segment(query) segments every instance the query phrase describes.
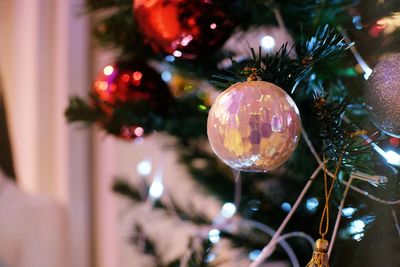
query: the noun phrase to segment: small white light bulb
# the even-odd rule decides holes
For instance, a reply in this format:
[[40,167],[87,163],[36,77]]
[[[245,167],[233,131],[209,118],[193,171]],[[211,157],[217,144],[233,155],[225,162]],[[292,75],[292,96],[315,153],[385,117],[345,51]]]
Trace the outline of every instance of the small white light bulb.
[[152,165],[150,161],[148,160],[142,160],[137,166],[137,171],[140,175],[144,176],[148,176],[151,172],[152,168]]
[[261,40],[261,46],[267,50],[272,50],[272,47],[273,49],[275,45],[275,41],[273,37],[266,35],[268,36],[264,36]]

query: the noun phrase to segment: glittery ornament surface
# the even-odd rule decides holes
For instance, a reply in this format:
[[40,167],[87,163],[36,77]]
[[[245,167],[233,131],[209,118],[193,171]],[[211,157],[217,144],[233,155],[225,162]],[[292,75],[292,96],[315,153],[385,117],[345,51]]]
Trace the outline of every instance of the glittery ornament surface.
[[98,98],[100,103],[105,103],[102,106],[107,112],[109,108],[111,112],[115,106],[128,105],[148,105],[150,109],[156,112],[162,113],[167,111],[169,102],[172,96],[167,85],[162,80],[160,76],[153,68],[149,67],[143,62],[121,62],[116,64],[105,66],[96,79],[94,83],[94,92]]
[[220,1],[206,0],[134,0],[134,16],[142,33],[145,37],[145,41],[157,52],[161,51],[167,53],[174,55],[175,57],[194,58],[200,53],[209,52],[209,49],[217,47],[222,44],[229,36],[233,29],[233,23],[229,20],[227,15],[221,7]]
[[365,94],[365,99],[370,118],[377,127],[389,135],[396,137],[400,137],[400,54],[396,54],[378,63],[368,81],[368,82]]
[[[152,68],[141,62],[130,61],[128,62],[120,62],[116,64],[105,66],[98,75],[94,83],[93,90],[93,95],[97,104],[110,118],[114,116],[116,108],[129,110],[134,114],[142,115],[150,110],[156,114],[165,114],[168,110],[172,97],[168,87],[162,80],[159,74]],[[142,128],[142,125],[136,125],[124,124],[120,130],[118,136],[128,140],[140,137],[151,130]],[[125,119],[118,118],[124,123]]]
[[231,167],[238,170],[260,172],[265,172],[276,168],[283,164],[291,155],[297,145],[301,131],[301,124],[299,112],[294,102],[286,92],[274,84],[262,81],[248,81],[233,85],[218,96],[209,113],[208,122],[208,137],[212,148],[218,157]]

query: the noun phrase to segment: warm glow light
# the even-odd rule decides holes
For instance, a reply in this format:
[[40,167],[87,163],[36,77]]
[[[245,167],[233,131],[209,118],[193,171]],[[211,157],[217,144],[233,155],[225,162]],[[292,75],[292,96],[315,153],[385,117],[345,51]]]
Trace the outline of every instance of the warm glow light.
[[108,89],[109,89],[110,92],[115,92],[117,89],[117,87],[115,83],[111,83],[113,84],[110,84]]
[[182,56],[182,52],[178,50],[176,50],[173,52],[173,56],[177,57],[181,57]]
[[193,40],[193,36],[191,35],[187,35],[189,36],[186,36],[182,39],[181,44],[183,46],[187,46],[190,42],[191,41]]
[[[385,17],[383,18],[385,27],[384,30],[384,34],[388,35],[391,34],[400,28],[400,12],[395,12],[397,13],[393,13],[392,16]],[[381,22],[380,21],[379,19],[377,23]]]
[[111,75],[113,73],[114,69],[111,65],[106,66],[103,70],[103,73],[107,76]]
[[142,74],[141,72],[137,71],[133,73],[133,78],[136,82],[137,81],[141,80],[143,75]]
[[387,23],[385,19],[383,18],[381,19],[379,19],[376,23],[378,26],[385,27]]
[[98,82],[98,88],[103,91],[107,90],[108,86],[108,83],[105,81],[100,81],[102,82]]
[[131,77],[127,74],[123,74],[121,77],[121,81],[125,83],[129,82],[130,78]]
[[216,23],[212,23],[210,26],[211,29],[216,29],[217,28],[217,24]]
[[396,147],[399,146],[400,142],[400,139],[398,138],[393,137],[389,139],[391,140],[390,141],[391,145]]
[[144,133],[144,129],[141,127],[136,127],[134,131],[134,133],[137,137],[141,137]]

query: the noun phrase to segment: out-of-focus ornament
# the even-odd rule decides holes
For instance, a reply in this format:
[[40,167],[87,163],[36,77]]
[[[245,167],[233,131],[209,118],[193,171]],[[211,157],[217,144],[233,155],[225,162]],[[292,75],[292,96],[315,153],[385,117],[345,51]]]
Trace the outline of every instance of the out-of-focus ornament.
[[172,94],[176,97],[177,97],[190,93],[195,89],[195,85],[199,83],[197,80],[189,78],[186,77],[177,73],[173,75],[172,76],[169,84]]
[[[133,62],[120,62],[112,65],[108,65],[104,67],[95,80],[93,89],[95,100],[98,105],[109,117],[113,116],[116,109],[125,109],[129,110],[134,114],[146,115],[144,113],[150,110],[156,114],[164,114],[168,111],[168,107],[172,96],[167,86],[162,80],[159,74],[153,69],[142,62]],[[119,136],[125,139],[132,139],[143,136],[148,131],[140,125],[127,125],[121,127]]]
[[395,54],[379,62],[373,71],[368,81],[365,96],[365,100],[370,117],[374,124],[380,129],[387,134],[394,137],[400,137],[400,60],[400,54]]
[[370,36],[374,37],[375,38],[379,37],[385,29],[387,24],[386,20],[383,18],[378,20],[369,28],[369,32]]
[[171,54],[176,57],[182,57],[191,59],[202,53],[208,53],[210,49],[215,48],[222,44],[229,36],[233,28],[233,24],[218,2],[219,1],[207,0],[134,0],[134,16],[142,33],[145,37],[147,42],[151,45],[156,52],[162,51]]
[[291,97],[283,90],[274,84],[262,81],[249,81],[236,83],[219,95],[215,101],[209,113],[207,130],[208,138],[212,148],[218,157],[231,167],[238,170],[258,172],[264,172],[275,169],[284,163],[291,155],[298,143],[301,131],[301,122],[298,109]]
[[211,107],[212,104],[219,94],[220,92],[215,89],[210,83],[206,81],[193,78],[189,78],[176,74],[178,75],[173,75],[171,81],[169,82],[169,86],[172,93],[175,97],[181,97],[190,94],[196,94],[200,99],[204,101],[204,103],[207,107]]
[[400,12],[395,12],[389,16],[382,18],[385,22],[384,36],[385,35],[389,35],[393,33],[400,28]]
[[400,139],[399,138],[392,137],[391,139],[390,137],[390,141],[389,139],[391,145],[395,147],[398,147],[400,143]]

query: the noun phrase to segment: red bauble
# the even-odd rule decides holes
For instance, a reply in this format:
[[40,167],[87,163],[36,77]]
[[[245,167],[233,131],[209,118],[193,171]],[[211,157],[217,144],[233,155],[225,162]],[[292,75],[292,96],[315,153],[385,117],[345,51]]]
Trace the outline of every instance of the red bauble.
[[162,51],[173,55],[177,57],[182,57],[191,59],[202,53],[207,53],[211,49],[220,46],[229,36],[233,28],[233,24],[221,7],[214,0],[134,0],[134,15],[141,31],[144,35],[147,41],[153,48],[157,52]]
[[[150,112],[161,116],[166,114],[172,98],[169,88],[162,80],[159,74],[152,68],[141,62],[120,62],[115,64],[106,66],[102,70],[97,77],[94,84],[94,95],[98,105],[110,120],[115,120],[117,108],[122,111],[117,113],[123,115],[127,111],[138,117],[144,117]],[[142,136],[152,129],[145,129],[141,125],[133,124],[129,121],[129,117],[125,118],[118,117],[118,120],[122,122],[120,129],[114,131],[113,133],[125,139],[132,139]]]

